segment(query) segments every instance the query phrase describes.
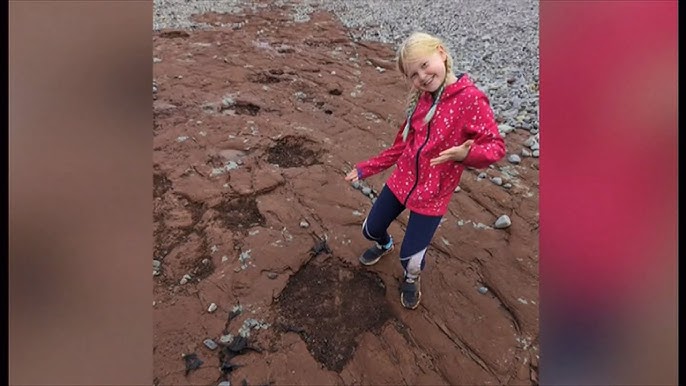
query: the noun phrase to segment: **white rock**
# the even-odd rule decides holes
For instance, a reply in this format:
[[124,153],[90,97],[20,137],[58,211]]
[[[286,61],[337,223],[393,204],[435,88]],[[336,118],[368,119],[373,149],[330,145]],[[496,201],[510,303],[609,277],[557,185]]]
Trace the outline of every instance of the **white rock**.
[[514,128],[506,124],[502,124],[498,126],[498,130],[502,133],[509,133],[515,130],[514,129]]
[[502,215],[496,220],[495,224],[495,228],[498,229],[503,229],[508,227],[511,225],[511,221],[508,215]]
[[521,158],[516,154],[512,154],[507,157],[507,160],[511,163],[515,164],[519,164],[521,162]]
[[208,311],[209,313],[213,313],[217,309],[217,305],[215,303],[211,303],[209,307],[208,306]]

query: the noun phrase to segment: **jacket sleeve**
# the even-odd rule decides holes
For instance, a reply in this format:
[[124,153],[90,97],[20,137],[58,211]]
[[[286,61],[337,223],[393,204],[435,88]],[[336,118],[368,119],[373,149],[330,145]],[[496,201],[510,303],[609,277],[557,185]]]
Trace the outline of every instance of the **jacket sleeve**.
[[409,131],[406,141],[403,141],[402,134],[406,121],[401,126],[391,147],[384,150],[382,152],[366,161],[361,162],[355,165],[358,172],[358,178],[362,179],[370,177],[383,171],[394,165],[404,150],[406,146],[412,139],[414,135],[414,130]]
[[465,117],[466,121],[465,130],[468,138],[474,141],[466,158],[460,162],[464,165],[477,169],[483,169],[503,158],[506,152],[505,143],[498,130],[498,126],[495,120],[493,111],[486,96],[477,94],[473,103],[469,103],[465,111]]

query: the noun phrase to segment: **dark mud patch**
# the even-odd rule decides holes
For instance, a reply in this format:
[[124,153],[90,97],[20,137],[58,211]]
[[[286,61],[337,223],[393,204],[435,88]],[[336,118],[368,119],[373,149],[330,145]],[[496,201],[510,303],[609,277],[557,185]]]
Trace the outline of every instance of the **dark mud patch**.
[[264,226],[266,220],[257,207],[257,203],[254,197],[240,197],[232,200],[224,201],[217,205],[214,209],[220,212],[220,217],[224,225],[228,228],[234,230],[246,230],[255,226]]
[[278,328],[283,332],[289,331],[299,333],[313,356],[329,370],[340,372],[352,357],[357,346],[357,339],[363,333],[369,331],[378,331],[392,315],[385,297],[386,288],[378,275],[369,271],[347,266],[339,260],[330,257],[317,257],[294,275],[276,301],[279,314]]
[[172,186],[172,182],[169,180],[165,174],[157,174],[157,173],[153,175],[153,197],[156,198],[162,197]]
[[299,167],[305,167],[321,163],[320,158],[322,151],[316,142],[304,137],[291,136],[287,136],[278,140],[276,144],[268,149],[267,162],[272,163],[284,168]]
[[247,77],[249,81],[254,83],[267,84],[271,84],[280,82],[281,80],[279,77],[275,76],[270,72],[262,72],[258,73],[250,74]]

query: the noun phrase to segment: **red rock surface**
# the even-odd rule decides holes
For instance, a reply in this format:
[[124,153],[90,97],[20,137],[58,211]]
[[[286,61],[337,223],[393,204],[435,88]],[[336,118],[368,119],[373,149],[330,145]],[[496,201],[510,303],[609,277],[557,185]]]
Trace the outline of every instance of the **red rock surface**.
[[[154,94],[154,258],[161,261],[160,275],[154,277],[154,379],[160,385],[211,385],[228,378],[232,384],[413,384],[536,384],[538,367],[538,159],[524,158],[518,166],[503,160],[484,172],[514,185],[509,190],[476,177],[481,171],[466,171],[427,254],[427,267],[422,278],[422,304],[414,312],[401,308],[397,284],[403,275],[396,251],[371,268],[360,268],[356,258],[369,244],[361,234],[361,224],[372,202],[343,180],[353,163],[368,158],[390,144],[401,123],[406,87],[393,65],[393,48],[379,43],[351,41],[347,30],[330,14],[316,11],[307,23],[290,22],[288,7],[270,7],[255,13],[201,15],[197,18],[215,27],[204,30],[155,32],[153,38],[154,74],[157,90]],[[247,347],[229,359],[219,338],[227,333],[236,336],[249,318],[264,326],[251,329]],[[527,133],[519,129],[505,137],[509,153],[519,153]],[[195,353],[204,364],[186,374],[183,354]],[[406,212],[390,228],[396,240],[401,241],[407,218]],[[504,213],[510,216],[513,225],[505,229],[492,229],[496,219]],[[378,193],[390,170],[366,181]],[[213,351],[202,345],[208,337],[221,345]],[[235,366],[225,373],[220,368],[222,359]],[[179,284],[186,273],[192,278],[185,284]],[[490,290],[484,295],[477,291],[482,285]],[[215,312],[207,312],[211,303],[218,305]],[[241,314],[229,313],[240,304]]]

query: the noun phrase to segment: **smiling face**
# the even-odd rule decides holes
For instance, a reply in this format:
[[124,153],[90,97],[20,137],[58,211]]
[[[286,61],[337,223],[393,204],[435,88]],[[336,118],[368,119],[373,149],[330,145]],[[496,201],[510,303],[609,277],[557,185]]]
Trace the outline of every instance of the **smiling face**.
[[442,84],[445,79],[447,71],[446,66],[447,54],[440,46],[431,52],[423,55],[419,55],[407,61],[404,66],[404,72],[406,77],[417,90],[431,92],[436,91]]

